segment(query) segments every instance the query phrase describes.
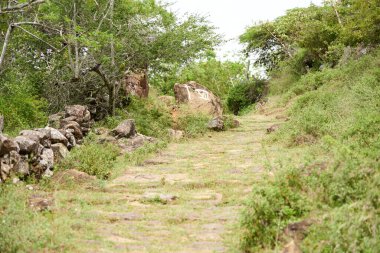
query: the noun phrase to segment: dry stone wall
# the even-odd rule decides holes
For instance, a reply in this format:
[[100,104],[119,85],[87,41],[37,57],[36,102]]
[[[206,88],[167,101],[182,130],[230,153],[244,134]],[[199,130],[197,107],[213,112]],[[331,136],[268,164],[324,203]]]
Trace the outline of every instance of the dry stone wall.
[[3,182],[9,178],[24,178],[33,174],[37,178],[48,177],[53,174],[54,165],[68,155],[70,149],[83,142],[83,138],[87,135],[94,122],[89,111],[86,106],[76,105],[66,106],[64,111],[50,116],[48,126],[44,128],[38,128],[31,130],[24,130],[20,132],[18,137],[10,138],[1,133],[3,125],[3,119],[0,115],[0,182]]

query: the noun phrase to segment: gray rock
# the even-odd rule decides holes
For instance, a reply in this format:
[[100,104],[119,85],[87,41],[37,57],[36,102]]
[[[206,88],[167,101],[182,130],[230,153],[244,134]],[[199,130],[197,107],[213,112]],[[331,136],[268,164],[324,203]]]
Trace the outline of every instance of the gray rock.
[[133,119],[129,119],[120,123],[115,129],[111,131],[111,134],[117,138],[129,138],[136,135],[135,121]]
[[43,170],[43,171],[50,170],[54,167],[54,153],[52,149],[44,149],[40,157],[40,162],[39,162]]
[[215,131],[222,131],[224,128],[224,122],[222,118],[220,117],[215,117],[217,118],[213,118],[208,124],[208,128]]
[[51,139],[50,139],[52,144],[58,143],[62,143],[67,146],[68,142],[67,138],[58,130],[50,127],[48,127],[44,128],[50,131]]
[[88,118],[86,117],[88,113],[87,113],[88,111],[86,106],[78,105],[71,105],[65,107],[65,115],[66,117],[70,117],[72,116],[76,117],[76,121],[79,123],[84,121],[84,118]]
[[73,133],[74,131],[72,129],[68,129],[63,132],[64,135],[68,140],[67,148],[70,149],[76,146],[77,144],[76,138],[75,137]]
[[29,175],[30,171],[28,157],[27,155],[21,155],[20,158],[19,163],[14,168],[14,170],[17,175],[24,176]]
[[20,135],[29,138],[29,139],[38,140],[39,143],[45,147],[49,148],[51,144],[50,137],[51,139],[51,136],[50,131],[49,131],[45,129],[36,129],[34,130],[24,130],[20,132]]
[[24,137],[26,136],[19,136],[14,139],[17,144],[18,144],[19,148],[20,148],[19,153],[23,155],[32,154],[38,154],[39,144],[38,138],[32,139],[32,136]]
[[46,169],[42,175],[43,178],[51,178],[54,174],[54,173],[51,169],[47,169],[47,171]]
[[51,147],[52,150],[54,155],[54,163],[58,163],[64,159],[69,153],[69,151],[65,145],[61,143],[55,143],[57,144],[53,144]]
[[3,181],[7,180],[10,174],[12,169],[12,164],[11,166],[9,155],[5,155],[4,157],[0,158],[0,176],[2,181]]
[[19,151],[20,149],[17,143],[14,141],[10,139],[5,136],[0,134],[0,156],[2,156],[6,154],[8,154],[12,151],[20,152]]
[[76,122],[72,122],[74,123],[69,123],[64,126],[63,129],[64,130],[72,129],[72,131],[73,129],[72,134],[75,136],[76,140],[83,139],[83,137],[84,137],[80,127],[78,123]]

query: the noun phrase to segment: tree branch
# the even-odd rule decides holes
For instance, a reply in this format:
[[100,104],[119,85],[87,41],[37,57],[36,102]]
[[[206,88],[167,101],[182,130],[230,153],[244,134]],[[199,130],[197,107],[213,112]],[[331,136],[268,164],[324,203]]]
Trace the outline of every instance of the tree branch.
[[45,0],[31,0],[25,3],[21,3],[13,6],[8,6],[2,9],[0,5],[0,15],[3,14],[18,12],[22,12],[23,11],[27,8],[32,6],[35,5],[41,4],[45,2]]

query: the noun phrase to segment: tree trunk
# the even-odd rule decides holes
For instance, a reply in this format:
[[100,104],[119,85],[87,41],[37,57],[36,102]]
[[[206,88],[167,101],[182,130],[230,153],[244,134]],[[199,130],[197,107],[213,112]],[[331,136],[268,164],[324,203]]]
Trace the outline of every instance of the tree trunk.
[[77,10],[76,3],[74,0],[74,11],[73,16],[74,40],[75,59],[74,66],[74,77],[77,81],[79,78],[79,45],[78,41],[76,27],[77,29],[77,20],[76,22],[77,14]]
[[4,39],[2,51],[0,57],[0,70],[1,70],[3,62],[4,62],[6,50],[7,50],[7,47],[9,43],[11,33],[14,27],[13,24],[10,24],[8,28]]

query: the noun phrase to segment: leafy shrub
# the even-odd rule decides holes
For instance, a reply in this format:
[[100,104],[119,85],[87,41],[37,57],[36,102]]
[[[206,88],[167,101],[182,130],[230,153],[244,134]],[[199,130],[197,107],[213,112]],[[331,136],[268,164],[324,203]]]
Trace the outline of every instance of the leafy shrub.
[[237,115],[239,111],[248,106],[256,102],[260,99],[263,94],[264,89],[267,81],[261,80],[254,79],[256,80],[243,81],[239,83],[230,89],[227,100],[227,105],[230,111]]
[[178,127],[179,129],[184,131],[186,136],[191,138],[203,135],[208,131],[207,125],[208,127],[208,122],[210,121],[210,117],[205,115],[200,114],[200,115],[189,114],[187,115],[181,116],[178,121]]
[[[309,169],[306,165],[304,171],[297,174],[301,176],[302,187],[292,187],[292,195],[306,197],[309,201],[304,201],[304,211],[298,217],[303,220],[311,213],[320,220],[313,225],[301,246],[305,252],[375,252],[379,248],[380,242],[378,235],[380,227],[380,193],[379,189],[380,175],[380,72],[378,68],[380,59],[378,52],[335,69],[324,70],[320,73],[310,73],[302,78],[297,84],[302,88],[290,112],[290,120],[275,135],[275,140],[281,140],[289,145],[300,145],[299,138],[305,136],[311,136],[315,142],[311,152],[319,151],[328,159],[328,165],[324,168]],[[273,197],[269,194],[256,194],[252,197],[244,213],[242,245],[244,249],[254,249],[254,247],[274,247],[273,241],[275,237],[273,226],[260,226],[259,221],[268,224],[268,216],[272,217],[270,225],[282,218],[278,204],[272,201]],[[267,192],[276,192],[277,185],[270,182],[266,184]],[[292,166],[284,165],[285,172],[280,173],[278,177],[286,178],[282,173],[290,173],[294,170]],[[280,195],[275,195],[281,206],[282,201]],[[260,210],[265,210],[264,215],[257,215]],[[286,186],[279,189],[288,193]]]
[[115,117],[108,117],[103,121],[97,124],[111,129],[116,127],[120,122],[126,119],[134,119],[136,124],[137,131],[145,135],[163,139],[167,139],[168,135],[167,129],[172,127],[172,121],[170,113],[165,105],[153,97],[146,99],[132,98],[130,105],[126,109],[118,110]]
[[291,222],[301,217],[308,212],[308,201],[306,197],[302,192],[303,185],[305,180],[302,176],[302,172],[298,169],[289,169],[277,174],[276,178],[272,181],[260,184],[254,186],[253,190],[242,216],[241,225],[242,232],[241,241],[241,246],[244,252],[256,252],[259,248],[275,246],[279,236],[284,227]]
[[16,84],[12,79],[10,80],[0,80],[0,82],[3,81],[0,88],[0,114],[4,114],[5,126],[5,131],[12,134],[17,133],[22,129],[37,127],[42,126],[47,122],[47,117],[44,111],[46,104],[44,100],[40,99],[36,96],[31,84],[20,79]]
[[62,163],[60,166],[61,169],[76,169],[88,173],[89,175],[93,175],[101,179],[107,179],[111,174],[113,168],[115,164],[117,158],[119,154],[119,149],[115,146],[111,144],[99,144],[89,139],[87,139],[85,144],[72,150],[69,155]]

